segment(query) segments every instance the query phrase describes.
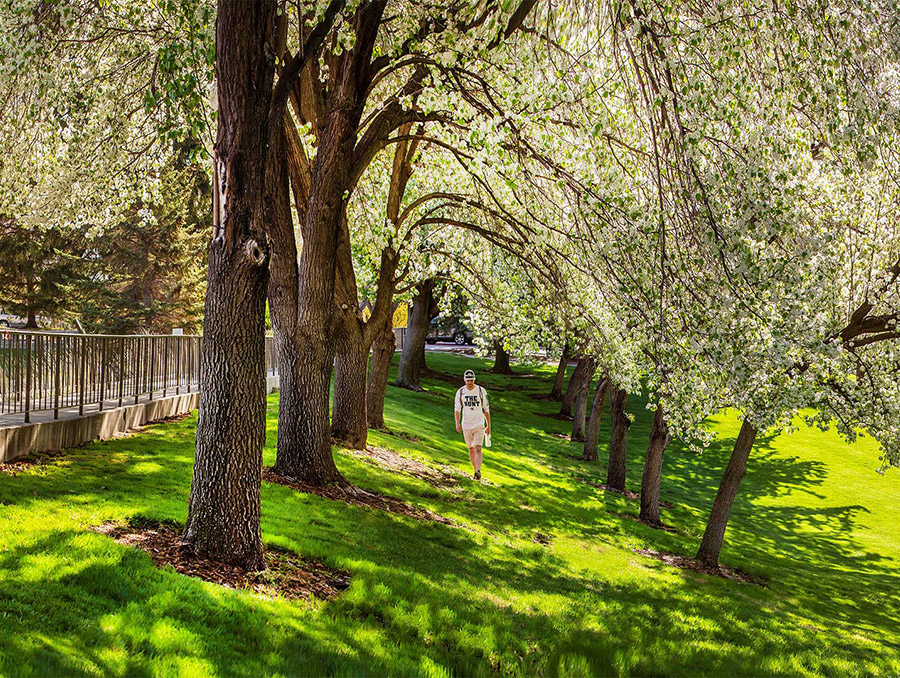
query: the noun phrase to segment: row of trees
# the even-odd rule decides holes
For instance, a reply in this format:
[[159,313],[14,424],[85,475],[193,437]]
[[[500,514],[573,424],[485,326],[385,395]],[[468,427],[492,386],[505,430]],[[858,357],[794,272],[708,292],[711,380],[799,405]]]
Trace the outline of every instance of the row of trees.
[[[0,207],[18,223],[67,228],[83,223],[104,234],[135,206],[158,204],[166,166],[178,146],[211,150],[212,222],[204,327],[204,385],[186,538],[199,552],[252,568],[262,566],[259,494],[265,419],[262,374],[266,303],[278,344],[282,387],[276,471],[310,483],[345,483],[332,460],[331,439],[362,447],[369,425],[380,426],[393,342],[389,318],[396,298],[412,295],[410,350],[401,357],[398,383],[416,389],[425,362],[420,347],[444,285],[461,287],[470,305],[470,319],[486,339],[514,355],[548,344],[579,363],[564,395],[563,370],[553,388],[589,461],[597,457],[600,410],[608,396],[613,419],[608,484],[623,487],[628,394],[648,393],[655,412],[643,482],[642,517],[658,524],[660,472],[666,447],[675,437],[698,449],[709,442],[703,419],[723,407],[739,408],[745,420],[700,550],[701,559],[716,562],[730,509],[758,431],[791,426],[797,412],[812,406],[811,422],[853,436],[861,427],[879,438],[890,464],[900,448],[900,396],[896,387],[900,262],[897,228],[897,168],[895,11],[841,2],[828,6],[797,0],[749,9],[738,2],[497,2],[326,0],[306,3],[185,1],[141,11],[131,2],[39,4],[19,0],[3,17],[10,39],[3,43],[12,109],[34,118],[30,138],[3,117],[3,138],[13,150],[46,146],[15,174],[0,166]],[[375,299],[368,322],[358,312],[361,293]],[[52,206],[55,219],[45,225],[35,205]],[[35,108],[30,86],[50,92]]]
[[[863,429],[882,443],[884,465],[898,463],[897,390],[900,250],[897,238],[897,136],[894,95],[896,54],[889,37],[896,26],[896,14],[862,10],[850,3],[827,13],[801,3],[750,13],[724,2],[714,11],[688,3],[664,7],[632,3],[601,20],[597,30],[613,29],[608,40],[589,32],[580,52],[571,41],[556,53],[553,76],[537,88],[549,92],[562,79],[577,83],[568,100],[578,103],[563,114],[555,153],[546,153],[537,169],[515,177],[520,195],[530,188],[547,197],[539,172],[551,168],[566,195],[548,203],[570,205],[563,227],[540,229],[546,250],[562,253],[562,277],[531,248],[518,274],[491,279],[491,266],[480,269],[491,303],[478,311],[502,326],[521,345],[548,331],[563,338],[562,351],[582,356],[563,402],[562,414],[574,415],[573,440],[586,439],[585,459],[596,458],[596,418],[609,389],[613,423],[607,483],[623,490],[627,393],[648,389],[655,415],[644,468],[641,517],[658,525],[660,473],[665,449],[674,436],[698,448],[709,442],[703,419],[723,407],[738,407],[744,419],[697,557],[717,563],[729,514],[759,431],[791,427],[801,411],[810,425],[833,426],[851,440]],[[603,374],[588,418],[589,384],[597,368]],[[548,303],[529,309],[538,275]],[[555,306],[574,310],[564,323],[546,321]],[[584,160],[562,170],[547,157]],[[573,91],[604,91],[601,98],[575,97]],[[532,204],[532,223],[541,223],[541,205]],[[523,238],[513,250],[526,253],[533,243]],[[600,54],[587,61],[582,56],[593,47]],[[554,237],[565,229],[565,246]]]

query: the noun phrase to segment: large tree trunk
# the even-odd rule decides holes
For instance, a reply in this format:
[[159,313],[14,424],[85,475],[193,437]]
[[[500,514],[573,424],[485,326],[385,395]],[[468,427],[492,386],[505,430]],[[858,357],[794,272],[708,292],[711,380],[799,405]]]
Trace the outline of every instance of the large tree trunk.
[[352,449],[364,449],[368,431],[366,416],[366,376],[369,346],[365,324],[359,313],[358,288],[351,254],[349,225],[344,219],[341,229],[341,239],[338,245],[335,291],[338,320],[338,330],[334,333],[335,343],[335,353],[331,434],[336,443]]
[[758,430],[748,422],[744,421],[741,428],[730,459],[723,475],[697,556],[698,560],[709,565],[717,565],[728,521],[740,483],[745,474],[747,464]]
[[[316,278],[312,272],[316,268],[329,269],[328,260],[334,261],[338,236],[327,232],[333,228],[338,229],[344,207],[338,196],[324,196],[315,216],[307,215],[317,223],[304,230],[303,255],[300,260],[300,283],[298,290],[300,311],[295,329],[279,337],[281,390],[276,471],[288,477],[319,485],[343,481],[333,460],[329,411],[329,390],[335,352],[335,323],[340,321],[332,309],[334,297],[334,267],[328,276]],[[277,331],[279,313],[272,313],[273,323]],[[329,204],[335,210],[335,214],[326,214]],[[332,218],[339,223],[330,225]]]
[[291,341],[279,342],[279,366],[280,390],[277,457],[275,467],[276,473],[315,484],[326,484],[343,480],[335,464],[332,452],[328,408],[331,356],[313,355],[312,350],[304,349],[302,342]]
[[[309,483],[322,485],[342,480],[334,462],[331,446],[331,429],[329,413],[329,390],[334,357],[334,323],[338,321],[333,311],[334,268],[326,262],[334,259],[337,236],[329,233],[332,227],[339,228],[338,224],[329,224],[330,219],[339,220],[342,204],[338,196],[322,197],[323,203],[310,218],[319,223],[306,229],[299,269],[301,283],[298,287],[298,312],[296,326],[287,321],[288,331],[280,333],[281,317],[290,314],[290,309],[270,305],[279,345],[280,390],[279,421],[276,472]],[[329,274],[317,278],[312,272],[316,269],[330,270]],[[329,215],[324,212],[330,206],[336,213]]]
[[[286,184],[273,180],[268,187],[271,203],[278,205],[287,205],[287,211],[274,213],[269,223],[272,236],[272,276],[269,288],[269,302],[274,333],[277,342],[280,385],[276,460],[275,469],[278,473],[315,484],[325,484],[342,480],[332,455],[329,413],[329,391],[333,354],[330,342],[330,319],[324,308],[331,308],[333,299],[321,308],[301,313],[300,288],[300,269],[290,212],[290,198]],[[321,238],[305,241],[304,257],[327,254],[328,243]],[[328,281],[319,280],[315,290],[321,299],[328,290],[321,287]]]
[[626,413],[627,391],[614,387],[611,393],[610,401],[612,425],[607,476],[607,486],[613,489],[621,491],[625,491],[627,464],[627,440],[630,423]]
[[389,372],[395,350],[396,338],[392,327],[389,322],[379,335],[374,344],[368,378],[367,401],[367,416],[369,428],[385,429],[384,408]]
[[564,346],[559,362],[553,385],[549,397],[550,400],[557,401],[561,401],[563,397],[563,389],[565,385],[565,380],[567,368],[571,357],[569,343]]
[[583,374],[587,366],[585,358],[579,358],[568,384],[562,403],[559,415],[568,417],[572,416],[576,397],[582,382]]
[[266,233],[262,223],[269,113],[275,67],[265,51],[274,38],[277,2],[219,2],[216,70],[218,86],[219,118],[215,156],[216,194],[213,238],[210,245],[202,354],[202,380],[196,441],[196,455],[184,538],[198,554],[252,570],[264,568],[260,528],[260,489],[266,415],[264,345],[268,253]]
[[288,305],[273,310],[273,325],[281,315],[285,327],[294,329],[285,332],[280,345],[289,348],[282,363],[290,372],[292,393],[280,407],[276,471],[309,483],[321,485],[343,480],[335,467],[332,454],[328,396],[334,353],[334,334],[340,322],[334,308],[339,246],[346,222],[347,194],[353,187],[356,140],[365,100],[366,74],[384,5],[383,1],[361,5],[353,20],[356,41],[353,46],[331,59],[327,105],[317,121],[317,148],[309,185],[308,200],[302,222],[303,246],[296,277],[297,298],[296,311]]
[[495,363],[491,369],[490,372],[497,374],[511,375],[516,373],[512,369],[510,363],[510,355],[506,350],[503,344],[502,340],[494,340]]
[[642,477],[640,519],[652,525],[657,525],[661,524],[660,515],[660,497],[661,475],[665,451],[671,439],[666,423],[662,405],[658,404],[655,414],[650,436]]
[[576,393],[573,414],[573,427],[571,436],[571,440],[577,442],[585,441],[585,431],[587,403],[590,392],[590,386],[596,367],[596,361],[591,358],[586,358],[586,368],[583,373],[581,382]]
[[365,449],[367,434],[366,399],[366,377],[368,350],[361,328],[355,317],[350,317],[351,322],[344,324],[344,328],[336,337],[336,359],[334,371],[332,422],[332,436],[338,444],[351,449]]
[[601,418],[607,393],[609,386],[609,382],[608,378],[601,378],[594,393],[591,410],[586,432],[582,459],[586,461],[598,461],[598,447]]
[[433,313],[436,304],[434,294],[435,280],[427,279],[416,286],[417,294],[410,310],[405,344],[401,353],[398,369],[397,386],[417,391],[422,391],[421,380],[425,365],[425,349],[426,339]]

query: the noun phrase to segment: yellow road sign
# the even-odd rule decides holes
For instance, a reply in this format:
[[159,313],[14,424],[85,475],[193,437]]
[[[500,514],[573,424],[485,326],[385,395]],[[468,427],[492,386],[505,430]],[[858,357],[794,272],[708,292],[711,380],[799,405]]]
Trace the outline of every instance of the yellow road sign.
[[394,311],[392,318],[392,324],[394,328],[406,328],[408,324],[408,304],[404,302],[405,303],[399,303]]

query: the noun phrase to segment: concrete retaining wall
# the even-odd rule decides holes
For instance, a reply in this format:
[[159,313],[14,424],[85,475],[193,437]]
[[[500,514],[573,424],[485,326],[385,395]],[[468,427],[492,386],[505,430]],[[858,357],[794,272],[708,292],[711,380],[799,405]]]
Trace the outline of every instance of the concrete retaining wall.
[[194,393],[169,396],[148,402],[119,407],[74,418],[32,423],[0,429],[0,462],[6,462],[29,453],[54,451],[79,446],[95,440],[107,440],[119,434],[131,431],[149,422],[185,414],[198,407],[200,394]]
[[[147,402],[125,406],[73,418],[33,423],[12,427],[0,428],[0,463],[8,462],[18,457],[31,453],[55,451],[78,446],[97,440],[107,440],[119,434],[135,430],[146,423],[189,413],[199,406],[199,393],[173,395]],[[279,377],[269,375],[267,379],[267,394],[279,388]]]

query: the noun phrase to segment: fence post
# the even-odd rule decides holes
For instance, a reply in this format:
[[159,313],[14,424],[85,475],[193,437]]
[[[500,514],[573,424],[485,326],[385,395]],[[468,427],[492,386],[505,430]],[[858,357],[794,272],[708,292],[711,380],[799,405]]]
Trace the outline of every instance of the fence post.
[[59,417],[60,390],[61,386],[61,350],[60,346],[63,338],[58,336],[56,339],[55,363],[54,386],[54,419],[58,419]]
[[169,338],[167,335],[163,340],[163,389],[162,396],[164,399],[167,395],[167,390],[169,375],[168,366],[169,368],[169,353],[168,348],[169,342]]
[[199,393],[201,388],[202,378],[202,336],[196,339],[195,343],[196,353],[195,358],[197,383]]
[[134,390],[134,404],[138,404],[139,400],[141,376],[141,367],[142,359],[141,361],[142,338],[138,337],[136,340],[135,359]]
[[25,423],[30,423],[31,419],[31,396],[32,374],[32,335],[28,334],[26,338],[26,365],[25,388],[25,402],[24,419]]
[[180,395],[181,373],[181,342],[179,337],[175,337],[175,353],[176,375],[176,395]]
[[79,416],[83,415],[84,411],[85,382],[86,372],[86,360],[87,338],[82,336],[80,344],[81,347],[79,353],[79,368],[80,368],[78,393],[79,409]]
[[122,408],[124,393],[124,379],[125,357],[125,341],[124,337],[119,337],[119,372],[118,395],[118,406]]
[[149,401],[153,400],[154,383],[156,366],[156,342],[155,338],[151,337],[148,340],[148,350],[150,357],[149,384],[147,388],[149,393]]
[[104,337],[102,340],[101,363],[101,374],[99,400],[99,410],[101,413],[104,409],[104,401],[106,393],[106,389],[108,352],[108,338]]

